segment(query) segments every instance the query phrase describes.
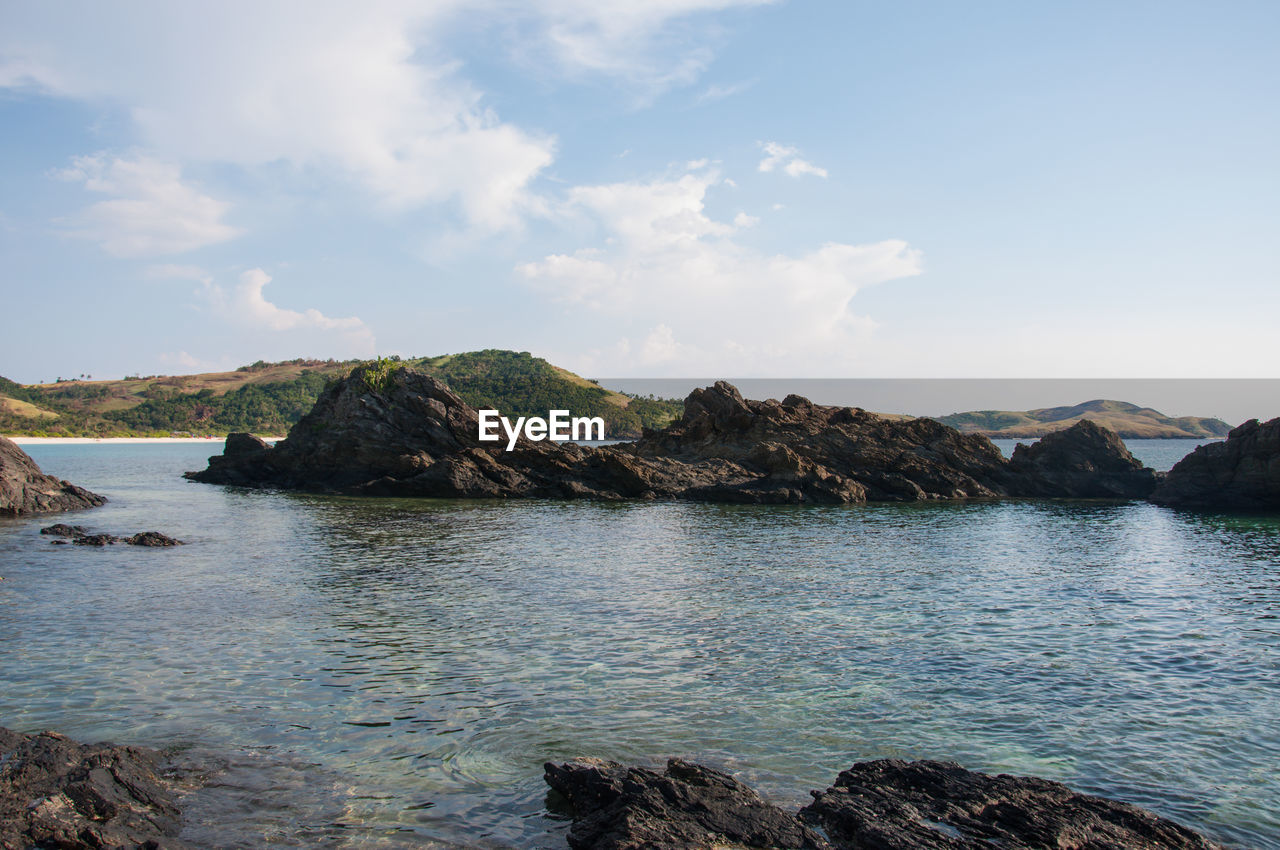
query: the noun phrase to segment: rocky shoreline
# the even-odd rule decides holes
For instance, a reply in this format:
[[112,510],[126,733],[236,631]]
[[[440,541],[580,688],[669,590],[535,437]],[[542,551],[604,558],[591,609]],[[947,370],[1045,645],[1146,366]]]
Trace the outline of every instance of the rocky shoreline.
[[1039,778],[978,773],[949,762],[885,760],[856,763],[824,791],[810,791],[813,802],[793,814],[767,802],[754,790],[726,774],[679,759],[670,759],[664,772],[586,757],[561,764],[546,763],[544,778],[574,819],[567,841],[574,850],[705,850],[721,847],[743,847],[785,850],[1066,850],[1223,850],[1200,834],[1134,805],[1079,793],[1062,784]]
[[0,848],[7,850],[41,847],[77,850],[108,848],[145,848],[149,850],[183,850],[189,846],[178,839],[180,815],[172,788],[161,775],[159,752],[145,748],[107,744],[80,744],[54,732],[23,734],[0,727]]
[[1156,473],[1137,462],[1114,433],[1086,421],[1051,435],[1007,460],[987,438],[964,434],[930,419],[893,420],[855,408],[820,406],[793,394],[780,401],[747,401],[727,382],[690,393],[681,418],[662,431],[648,431],[635,443],[596,447],[518,440],[512,450],[478,440],[478,413],[440,381],[405,367],[377,377],[366,367],[323,391],[313,409],[273,448],[246,434],[233,434],[204,471],[186,473],[192,480],[220,484],[361,495],[470,498],[667,499],[771,504],[845,503],[1039,497],[1144,499],[1157,485]]
[[[573,850],[706,850],[731,846],[764,850],[989,850],[993,845],[1011,850],[1222,850],[1221,846],[1189,829],[1130,804],[1078,793],[1059,783],[1033,777],[982,774],[949,762],[880,760],[854,764],[823,791],[811,791],[812,802],[794,813],[768,802],[754,790],[725,773],[681,759],[671,759],[663,771],[589,758],[544,765],[548,813],[573,819],[566,840]],[[182,822],[175,779],[166,774],[162,754],[147,748],[104,743],[80,744],[54,732],[24,734],[0,727],[0,849],[48,847],[66,850],[191,850],[180,837]]]

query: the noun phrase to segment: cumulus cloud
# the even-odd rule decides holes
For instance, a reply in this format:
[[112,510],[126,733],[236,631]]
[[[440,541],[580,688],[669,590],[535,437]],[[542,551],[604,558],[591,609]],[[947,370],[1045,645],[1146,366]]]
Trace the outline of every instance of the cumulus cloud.
[[827,170],[801,158],[797,148],[782,145],[776,142],[765,142],[760,144],[766,154],[757,167],[760,172],[770,172],[780,169],[790,177],[799,177],[805,175],[811,175],[823,178],[829,177]]
[[762,0],[665,0],[645,4],[604,0],[553,0],[532,4],[509,0],[411,2],[396,0],[363,5],[357,14],[344,2],[179,4],[157,0],[118,6],[94,3],[78,5],[73,14],[46,4],[28,4],[9,10],[0,40],[0,86],[125,107],[141,148],[170,163],[228,163],[249,168],[284,162],[306,175],[340,175],[394,210],[453,203],[466,225],[490,232],[515,226],[539,204],[529,185],[554,159],[555,137],[503,121],[463,77],[449,49],[456,32],[469,28],[507,54],[527,52],[537,67],[609,76],[648,92],[691,79],[710,61],[708,27],[689,24],[700,14]]
[[343,345],[345,350],[363,356],[373,355],[375,348],[375,337],[368,327],[359,317],[332,318],[313,308],[299,311],[281,307],[265,298],[262,290],[273,279],[263,269],[256,268],[243,272],[234,286],[225,288],[207,279],[204,283],[204,294],[219,316],[235,324],[251,329],[275,332],[320,331],[330,335]]
[[226,241],[240,234],[240,230],[221,221],[229,209],[229,204],[215,199],[183,182],[180,167],[145,156],[127,159],[98,156],[76,157],[71,167],[56,173],[61,179],[83,183],[87,190],[113,197],[89,206],[67,221],[74,234],[98,242],[104,251],[116,257],[140,257],[170,255]]
[[826,365],[854,363],[877,324],[849,309],[854,295],[866,286],[921,273],[921,255],[899,239],[859,245],[831,241],[801,255],[767,254],[738,238],[741,229],[755,223],[740,215],[733,224],[716,221],[705,212],[706,194],[722,180],[712,171],[644,181],[575,188],[568,194],[566,205],[597,217],[604,232],[603,244],[519,265],[515,271],[534,289],[575,309],[587,309],[625,332],[620,342],[591,366],[621,374],[643,368],[668,367],[682,373],[771,373],[812,370],[815,357]]

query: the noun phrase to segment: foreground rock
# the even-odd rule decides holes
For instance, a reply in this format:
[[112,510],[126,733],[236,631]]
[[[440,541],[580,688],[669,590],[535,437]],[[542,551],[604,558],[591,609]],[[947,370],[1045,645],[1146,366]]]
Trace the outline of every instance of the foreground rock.
[[677,759],[670,760],[664,773],[584,757],[561,765],[545,764],[545,782],[565,799],[575,816],[567,841],[575,850],[663,850],[667,848],[707,848],[727,844],[774,848],[825,848],[829,845],[795,816],[765,802],[755,791],[725,774]]
[[1219,847],[1191,830],[1132,805],[1078,793],[1064,785],[1039,778],[1004,775],[993,776],[966,770],[953,762],[880,760],[860,763],[841,773],[832,788],[813,793],[815,800],[800,812],[802,818],[822,825],[836,848],[948,850],[990,850],[993,846],[1011,850],[1089,850],[1105,848],[1132,850],[1208,850]]
[[1280,417],[1263,423],[1253,419],[1232,430],[1225,441],[1200,446],[1173,467],[1150,498],[1153,502],[1170,506],[1206,509],[1242,510],[1280,512]]
[[[1082,425],[1043,439],[1044,461],[1013,465],[985,437],[965,435],[929,419],[891,420],[854,408],[820,406],[794,395],[781,401],[748,401],[724,381],[689,395],[682,418],[663,431],[647,431],[637,443],[593,448],[520,439],[512,452],[502,444],[478,441],[478,413],[438,380],[404,367],[388,373],[363,366],[322,393],[314,407],[274,449],[246,434],[230,435],[223,455],[210,458],[208,469],[187,474],[191,479],[213,483],[378,496],[680,499],[756,503],[842,503],[1100,494],[1115,498],[1142,498],[1154,479],[1129,472],[1135,462],[1118,440],[1081,438]],[[1061,456],[1075,465],[1063,473],[1050,461]]]
[[68,482],[43,473],[38,466],[21,448],[5,437],[0,437],[0,515],[21,515],[72,510],[100,506],[106,502],[105,498]]
[[40,534],[62,538],[52,542],[59,543],[71,542],[77,545],[100,546],[123,544],[150,547],[168,547],[184,545],[181,541],[156,531],[141,532],[125,537],[119,537],[104,533],[91,533],[82,526],[59,523],[41,529]]
[[574,819],[567,841],[576,850],[709,850],[721,847],[857,850],[1100,850],[1222,850],[1199,834],[1132,805],[1077,793],[1063,785],[1038,778],[981,774],[944,762],[884,760],[860,763],[841,774],[832,788],[811,792],[815,800],[795,816],[763,801],[754,791],[725,774],[679,760],[670,761],[665,773],[592,759],[577,759],[562,765],[546,764],[544,780],[567,801]]
[[1158,483],[1156,473],[1143,465],[1133,457],[1116,432],[1102,427],[1089,420],[1081,420],[1069,428],[1053,433],[1030,445],[1018,444],[1009,465],[1022,476],[1024,494],[1047,496],[1069,495],[1076,498],[1128,498],[1149,496]]
[[82,745],[52,732],[24,735],[0,727],[0,848],[48,847],[69,850],[84,848],[185,848],[177,839],[180,816],[168,789],[158,775],[157,754],[147,749],[103,744]]

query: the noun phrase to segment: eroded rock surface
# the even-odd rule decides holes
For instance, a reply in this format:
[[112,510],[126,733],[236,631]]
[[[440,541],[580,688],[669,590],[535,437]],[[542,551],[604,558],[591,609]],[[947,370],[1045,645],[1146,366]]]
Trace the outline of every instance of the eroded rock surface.
[[544,780],[569,803],[575,818],[567,842],[576,850],[676,850],[730,846],[816,850],[830,845],[793,815],[764,801],[754,790],[723,773],[677,759],[670,760],[664,772],[583,757],[560,765],[546,763]]
[[0,515],[12,516],[65,511],[100,506],[106,502],[105,498],[68,482],[43,473],[35,462],[17,445],[5,437],[0,437]]
[[545,765],[545,782],[567,800],[575,821],[566,838],[574,850],[708,850],[727,847],[772,848],[832,848],[836,850],[1190,850],[1223,850],[1200,834],[1133,805],[1078,793],[1059,783],[1033,777],[981,774],[949,762],[882,760],[860,763],[841,773],[832,788],[811,792],[814,800],[795,816],[762,800],[750,788],[724,774],[680,760],[672,760],[664,773],[592,759],[577,759],[562,765]]
[[802,818],[821,824],[836,847],[870,850],[1023,850],[1222,850],[1197,833],[1136,806],[1076,792],[1062,784],[1038,778],[977,773],[948,762],[879,760],[857,764],[840,774],[832,788],[814,793],[814,801],[800,812]]
[[1051,433],[1032,444],[1018,444],[1009,464],[1021,481],[1020,490],[1025,495],[1084,498],[1146,498],[1157,484],[1156,473],[1134,458],[1116,432],[1100,426],[1089,420],[1082,420],[1068,428]]
[[158,774],[157,753],[143,748],[114,746],[106,744],[82,745],[53,732],[25,735],[0,727],[0,849],[9,850],[38,847],[71,850],[110,848],[148,848],[154,850],[186,848],[177,838],[180,817],[171,793]]
[[1232,510],[1280,511],[1280,417],[1263,423],[1253,419],[1232,430],[1225,441],[1199,446],[1170,470],[1151,497],[1152,502],[1177,507]]
[[[682,418],[663,431],[647,431],[638,442],[597,448],[520,439],[511,452],[501,443],[478,441],[478,413],[437,379],[404,367],[384,374],[364,366],[323,392],[312,409],[274,449],[247,435],[231,434],[223,455],[210,458],[208,469],[186,474],[194,480],[213,483],[380,496],[599,498],[677,499],[759,503],[843,503],[1041,496],[1078,496],[1087,491],[1115,498],[1145,497],[1151,478],[1136,474],[1115,475],[1113,468],[1127,469],[1135,462],[1118,440],[1076,440],[1055,435],[1072,449],[1015,467],[983,436],[967,435],[929,419],[893,420],[855,408],[820,406],[793,394],[782,401],[747,401],[725,381],[690,394]],[[1062,455],[1076,465],[1056,478],[1050,459]],[[1094,487],[1090,476],[1105,479]]]

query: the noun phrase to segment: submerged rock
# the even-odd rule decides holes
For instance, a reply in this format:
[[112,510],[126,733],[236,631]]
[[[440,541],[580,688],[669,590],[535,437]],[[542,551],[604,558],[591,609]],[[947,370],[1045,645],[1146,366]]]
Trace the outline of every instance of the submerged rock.
[[126,537],[119,537],[105,533],[91,533],[83,526],[75,526],[59,523],[41,529],[40,533],[44,535],[67,538],[51,541],[55,543],[66,543],[68,539],[76,545],[103,546],[121,543],[131,545],[151,547],[167,547],[185,545],[181,541],[156,531],[145,531]]
[[1077,496],[1090,488],[1090,475],[1105,480],[1092,489],[1118,499],[1146,496],[1149,481],[1140,475],[1120,476],[1112,471],[1134,463],[1118,439],[1073,442],[1072,471],[1056,480],[1045,462],[1014,467],[984,436],[966,435],[930,419],[894,420],[854,408],[820,406],[793,394],[782,401],[747,401],[725,381],[689,394],[682,418],[663,431],[647,431],[637,443],[597,447],[531,441],[521,435],[511,452],[502,444],[478,440],[478,413],[437,379],[404,367],[386,373],[361,367],[323,392],[312,409],[274,449],[248,435],[232,434],[222,455],[210,458],[207,470],[186,473],[189,479],[212,483],[379,496],[670,499],[760,503],[844,503],[1036,496]]
[[1255,418],[1232,430],[1225,441],[1200,446],[1176,464],[1164,478],[1151,497],[1152,502],[1170,506],[1206,509],[1280,511],[1280,417],[1262,424]]
[[1038,778],[982,774],[948,762],[884,760],[859,763],[840,774],[832,788],[811,792],[814,800],[794,816],[763,801],[753,790],[722,773],[680,760],[671,760],[665,773],[592,759],[576,759],[562,765],[546,764],[544,781],[568,801],[574,820],[567,837],[574,850],[708,850],[726,847],[773,848],[832,848],[836,850],[1108,850],[1223,850],[1199,834],[1133,805],[1078,793],[1061,784]]
[[179,814],[170,791],[159,776],[158,754],[148,749],[105,744],[83,745],[55,733],[21,734],[0,727],[0,848],[54,847],[69,850],[96,848],[151,848],[155,850],[186,848],[178,838]]
[[7,438],[0,436],[0,515],[21,515],[63,511],[95,507],[106,503],[105,498],[68,482],[43,473],[35,462],[18,446]]
[[993,846],[1013,850],[1086,850],[1113,848],[1129,850],[1216,850],[1220,847],[1195,832],[1131,804],[1073,792],[1066,785],[1038,778],[977,773],[950,762],[880,760],[860,763],[841,773],[832,787],[822,792],[811,792],[815,800],[800,812],[802,818],[822,825],[836,848],[875,848],[881,850],[990,850]]
[[544,766],[546,783],[567,801],[575,819],[568,835],[568,844],[576,850],[675,850],[729,845],[762,848],[795,848],[799,850],[826,848],[830,846],[795,816],[767,803],[752,789],[723,773],[675,758],[669,761],[664,773],[584,757],[559,765],[549,763]]

